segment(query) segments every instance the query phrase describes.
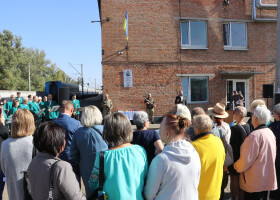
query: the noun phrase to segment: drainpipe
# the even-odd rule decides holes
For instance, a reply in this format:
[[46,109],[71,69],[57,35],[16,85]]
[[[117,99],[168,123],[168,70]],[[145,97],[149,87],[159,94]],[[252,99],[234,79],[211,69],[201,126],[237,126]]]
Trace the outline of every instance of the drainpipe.
[[252,20],[256,22],[277,22],[277,19],[275,18],[257,18],[256,15],[256,8],[271,9],[277,9],[277,5],[273,4],[262,4],[261,0],[252,0]]
[[256,8],[262,9],[260,8],[267,9],[277,9],[277,4],[264,4],[263,5],[262,0],[256,0]]

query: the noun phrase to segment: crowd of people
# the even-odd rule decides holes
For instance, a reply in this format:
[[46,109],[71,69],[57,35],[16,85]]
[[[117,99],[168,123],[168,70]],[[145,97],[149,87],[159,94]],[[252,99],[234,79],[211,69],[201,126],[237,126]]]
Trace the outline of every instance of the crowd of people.
[[[72,101],[66,100],[62,101],[59,110],[59,115],[50,113],[51,106],[56,105],[50,94],[44,103],[47,116],[43,123],[36,124],[30,108],[37,105],[39,97],[15,98],[9,110],[16,108],[12,115],[11,132],[10,137],[8,128],[4,126],[5,120],[1,116],[0,131],[1,146],[0,159],[1,168],[0,179],[0,192],[3,192],[5,182],[10,200],[22,200],[29,193],[35,200],[56,199],[106,199],[110,200],[127,199],[168,200],[172,199],[193,200],[213,200],[224,199],[224,191],[230,176],[230,184],[231,196],[233,200],[253,200],[280,199],[280,192],[278,188],[280,179],[280,104],[276,105],[273,110],[274,122],[271,121],[271,114],[263,100],[259,99],[253,101],[250,108],[252,113],[250,120],[246,124],[247,109],[239,104],[233,109],[233,121],[230,125],[223,120],[229,116],[223,103],[218,103],[206,111],[199,106],[189,110],[182,92],[175,100],[175,106],[165,114],[160,125],[159,131],[148,129],[153,121],[151,117],[155,105],[150,93],[144,102],[150,113],[142,111],[134,112],[133,123],[137,126],[134,131],[129,119],[121,112],[111,113],[112,103],[106,94],[102,106],[107,108],[102,114],[99,109],[92,105],[84,108],[80,119],[76,117],[79,113],[75,112],[74,108],[79,106],[75,96]],[[30,191],[25,191],[25,177],[23,172],[27,172],[29,179]],[[85,195],[81,189],[82,181],[85,187]],[[13,106],[15,102],[23,106]],[[10,102],[5,103],[10,106]]]

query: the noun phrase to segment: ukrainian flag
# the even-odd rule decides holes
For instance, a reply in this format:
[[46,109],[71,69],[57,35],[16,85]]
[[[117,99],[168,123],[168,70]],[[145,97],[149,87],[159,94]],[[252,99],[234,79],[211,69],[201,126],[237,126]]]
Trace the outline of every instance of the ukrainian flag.
[[126,33],[126,39],[128,42],[128,13],[126,9],[125,21],[124,19],[124,21],[123,28]]

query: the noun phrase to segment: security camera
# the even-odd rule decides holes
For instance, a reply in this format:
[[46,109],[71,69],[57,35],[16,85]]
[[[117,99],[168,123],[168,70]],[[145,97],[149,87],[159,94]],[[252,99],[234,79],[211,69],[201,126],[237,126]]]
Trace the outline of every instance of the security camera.
[[118,51],[118,54],[121,55],[123,54],[123,51]]
[[228,0],[224,0],[224,5],[229,5],[230,1]]

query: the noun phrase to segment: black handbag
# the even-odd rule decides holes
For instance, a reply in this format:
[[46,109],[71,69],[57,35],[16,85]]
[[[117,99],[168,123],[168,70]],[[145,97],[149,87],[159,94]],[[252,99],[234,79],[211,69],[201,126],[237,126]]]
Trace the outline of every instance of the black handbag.
[[49,184],[49,195],[48,200],[53,200],[52,192],[54,179],[54,170],[56,165],[59,160],[55,161],[51,166],[50,171],[50,177],[49,181],[50,179]]
[[100,160],[99,165],[100,165],[99,168],[99,187],[95,193],[90,197],[89,196],[88,200],[106,200],[105,193],[103,190],[104,178],[104,151],[101,151],[100,153],[99,162]]
[[[31,188],[29,178],[28,172],[26,171],[22,171],[23,175],[23,182],[24,196],[24,200],[33,200],[31,193]],[[32,154],[32,160],[36,155],[36,149],[33,145]]]

